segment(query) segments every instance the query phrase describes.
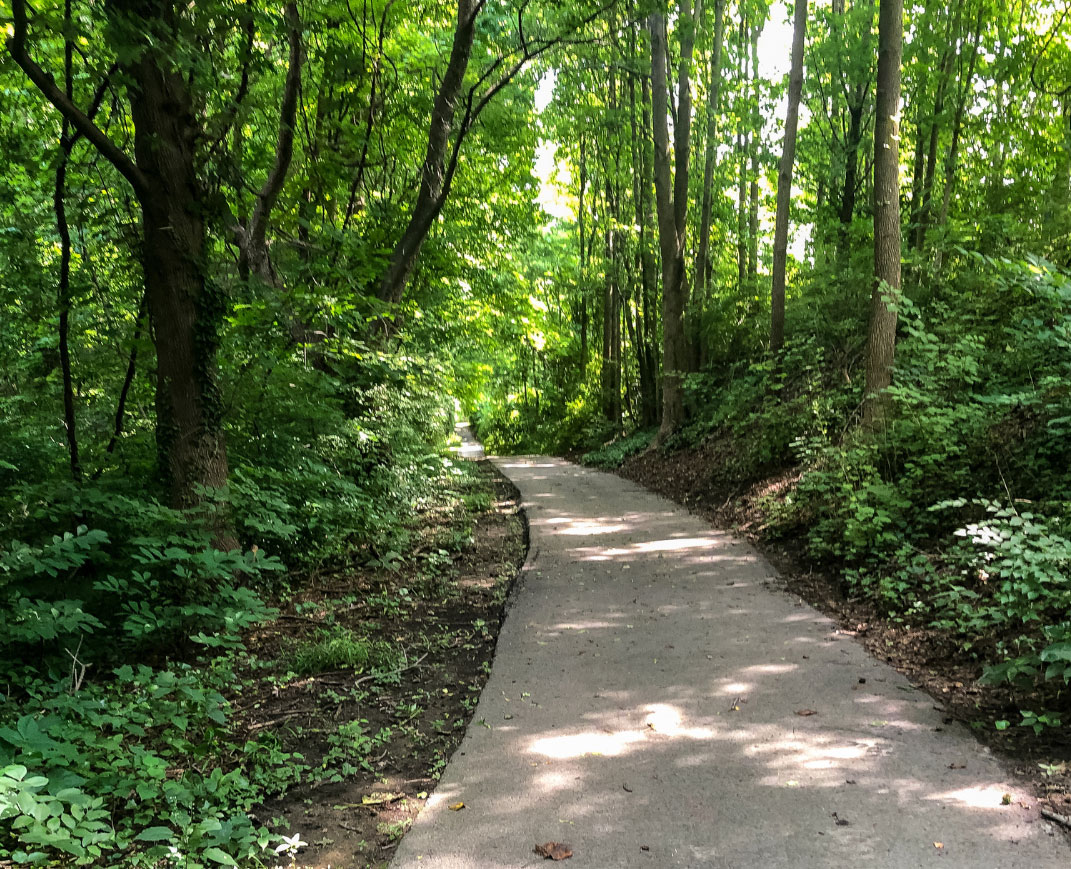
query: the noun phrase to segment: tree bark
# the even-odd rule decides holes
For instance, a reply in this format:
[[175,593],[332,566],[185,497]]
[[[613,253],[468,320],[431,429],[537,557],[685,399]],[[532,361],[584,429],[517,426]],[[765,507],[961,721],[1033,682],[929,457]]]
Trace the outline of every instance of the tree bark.
[[771,329],[770,348],[773,353],[779,352],[784,343],[785,313],[785,294],[789,217],[799,112],[803,83],[803,60],[807,13],[807,0],[795,0],[790,72],[783,151],[779,168],[772,270],[771,297]]
[[676,122],[674,128],[673,147],[675,167],[670,166],[669,108],[666,57],[665,20],[661,11],[652,12],[648,18],[652,58],[652,117],[654,140],[654,173],[663,283],[663,414],[655,443],[662,443],[684,420],[682,378],[689,364],[683,315],[687,305],[687,286],[684,261],[688,196],[688,168],[692,112],[690,72],[696,27],[701,7],[701,0],[696,0],[694,9],[685,1],[679,9],[680,54],[677,88]]
[[452,167],[448,166],[450,139],[474,40],[476,20],[486,0],[458,0],[457,17],[450,57],[433,105],[427,145],[417,197],[407,225],[395,246],[380,282],[377,294],[380,301],[395,306],[402,300],[405,287],[414,269],[422,246],[431,227],[441,211],[449,191]]
[[[169,64],[182,12],[168,0],[109,0],[106,13],[122,19],[148,21],[140,47],[122,67],[129,82],[130,113],[134,128],[134,160],[105,134],[28,54],[25,0],[12,0],[14,28],[6,44],[14,60],[58,111],[130,182],[142,208],[142,246],[144,281],[157,352],[157,440],[161,469],[176,507],[189,508],[203,503],[207,489],[218,489],[227,483],[228,468],[215,366],[218,332],[224,308],[223,291],[206,281],[205,203],[196,170],[196,147],[203,134],[184,74]],[[237,544],[224,520],[215,523],[216,546],[229,549]]]
[[883,392],[892,382],[897,316],[895,304],[899,297],[901,282],[901,239],[899,205],[899,150],[898,121],[900,93],[903,19],[903,0],[879,0],[879,36],[875,136],[874,185],[874,262],[875,276],[868,334],[863,422],[865,428],[875,430],[885,424],[889,404]]
[[[705,152],[701,209],[699,231],[700,235],[695,274],[697,294],[704,301],[709,291],[709,257],[711,218],[713,205],[713,173],[715,166],[717,151],[716,141],[719,100],[722,78],[721,70],[725,23],[725,0],[716,0],[714,41],[711,53],[708,92]],[[697,343],[693,334],[693,345]]]

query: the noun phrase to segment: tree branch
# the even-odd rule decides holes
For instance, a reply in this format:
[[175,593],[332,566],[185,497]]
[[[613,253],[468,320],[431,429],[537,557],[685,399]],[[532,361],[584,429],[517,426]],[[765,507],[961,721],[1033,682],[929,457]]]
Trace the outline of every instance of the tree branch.
[[282,189],[292,160],[298,99],[301,86],[302,60],[301,23],[295,0],[290,0],[285,7],[285,16],[288,26],[289,64],[280,111],[280,119],[274,164],[257,196],[257,201],[250,220],[249,233],[254,243],[263,242],[270,213]]
[[5,42],[11,57],[48,101],[68,120],[74,129],[88,140],[116,169],[131,185],[139,198],[148,195],[149,185],[144,175],[127,154],[117,145],[82,111],[74,103],[56,83],[52,75],[48,73],[30,57],[26,47],[28,25],[25,0],[12,0],[13,22],[13,33]]

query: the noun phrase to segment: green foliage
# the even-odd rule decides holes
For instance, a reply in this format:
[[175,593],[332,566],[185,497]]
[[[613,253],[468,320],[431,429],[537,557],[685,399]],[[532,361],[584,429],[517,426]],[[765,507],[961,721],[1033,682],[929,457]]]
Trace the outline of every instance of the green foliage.
[[649,447],[655,435],[655,430],[639,430],[629,435],[612,441],[594,450],[583,455],[581,461],[585,464],[596,468],[612,469],[620,466],[628,457],[638,454]]
[[[282,791],[301,774],[300,758],[280,751],[269,736],[244,742],[235,738],[227,726],[228,705],[219,691],[234,677],[224,658],[205,669],[178,664],[164,670],[123,665],[108,684],[84,684],[71,693],[69,684],[36,680],[24,686],[21,701],[6,700],[0,713],[9,724],[0,728],[0,817],[7,824],[0,838],[0,854],[20,862],[41,862],[57,851],[70,856],[77,865],[112,865],[122,853],[122,866],[150,866],[176,852],[197,863],[237,865],[237,861],[263,854],[277,840],[264,828],[256,828],[245,813],[267,794]],[[233,763],[242,757],[241,770]]]
[[314,638],[300,643],[291,656],[291,668],[298,674],[309,674],[344,669],[350,669],[360,672],[370,669],[374,671],[389,671],[399,667],[399,656],[397,651],[388,645],[381,642],[373,643],[345,628],[336,626],[329,629],[320,630]]

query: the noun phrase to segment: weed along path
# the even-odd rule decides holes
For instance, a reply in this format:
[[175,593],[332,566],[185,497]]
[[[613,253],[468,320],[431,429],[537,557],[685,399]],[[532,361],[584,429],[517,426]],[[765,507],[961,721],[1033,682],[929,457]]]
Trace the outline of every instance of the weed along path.
[[498,644],[493,670],[463,742],[391,865],[397,869],[500,869],[542,865],[534,846],[558,842],[572,852],[569,865],[596,867],[971,867],[1061,867],[1071,866],[1071,849],[991,756],[961,726],[945,724],[933,700],[841,633],[830,620],[780,590],[777,578],[753,548],[627,481],[552,458],[524,457],[495,462],[521,491],[531,526],[531,548]]

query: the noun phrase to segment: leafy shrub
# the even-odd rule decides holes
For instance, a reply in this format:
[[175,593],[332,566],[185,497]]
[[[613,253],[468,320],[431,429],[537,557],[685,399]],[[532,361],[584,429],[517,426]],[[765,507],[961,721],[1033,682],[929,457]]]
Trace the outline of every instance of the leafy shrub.
[[[80,865],[112,864],[121,851],[123,866],[150,866],[176,853],[225,865],[262,853],[276,839],[263,828],[256,828],[245,813],[267,793],[278,792],[297,779],[302,768],[296,755],[282,753],[268,735],[253,741],[237,741],[226,726],[228,706],[219,691],[234,677],[223,659],[205,670],[177,664],[165,670],[125,665],[115,670],[111,682],[86,684],[72,694],[68,684],[36,680],[23,686],[24,698],[0,705],[0,718],[10,723],[0,728],[0,819],[6,823],[0,834],[0,855],[21,862],[41,862],[61,851]],[[223,765],[222,758],[242,758],[244,771]]]
[[581,459],[583,464],[598,468],[611,469],[621,466],[626,459],[641,452],[649,447],[655,435],[655,429],[643,429],[612,441],[590,452],[584,454]]

